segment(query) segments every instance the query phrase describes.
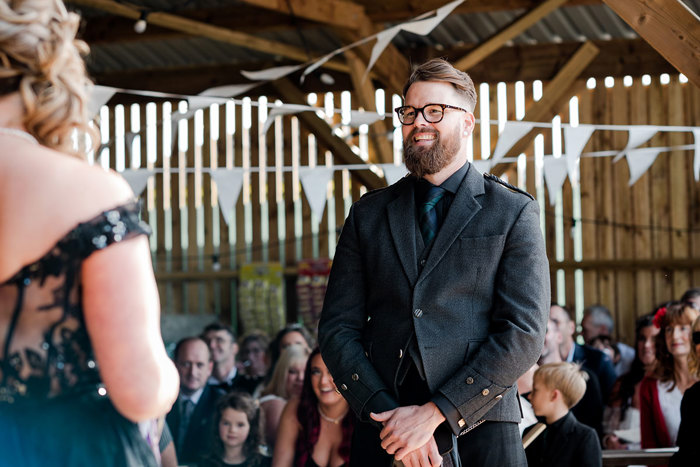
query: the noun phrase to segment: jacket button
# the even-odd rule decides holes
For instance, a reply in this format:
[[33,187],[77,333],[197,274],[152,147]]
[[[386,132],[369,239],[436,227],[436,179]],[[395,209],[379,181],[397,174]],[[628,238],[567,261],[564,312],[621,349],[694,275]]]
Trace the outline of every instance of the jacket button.
[[489,390],[487,389],[485,389],[481,392],[483,396],[487,396],[489,394]]
[[399,358],[400,360],[403,356],[403,350],[401,349],[399,349]]
[[421,259],[419,264],[421,265],[419,266],[425,266],[426,262],[426,260],[425,259]]
[[470,384],[469,385],[473,384],[474,381],[472,377],[468,377],[466,380],[466,384]]
[[418,308],[414,310],[414,313],[413,313],[416,318],[420,318],[423,314],[423,310],[419,308]]
[[497,400],[501,400],[503,397],[502,395],[498,395],[494,398]]
[[341,384],[341,389],[345,391],[347,391],[347,389],[348,389],[346,384]]
[[358,381],[359,379],[359,375],[356,373],[355,373],[351,375],[351,379],[354,381]]

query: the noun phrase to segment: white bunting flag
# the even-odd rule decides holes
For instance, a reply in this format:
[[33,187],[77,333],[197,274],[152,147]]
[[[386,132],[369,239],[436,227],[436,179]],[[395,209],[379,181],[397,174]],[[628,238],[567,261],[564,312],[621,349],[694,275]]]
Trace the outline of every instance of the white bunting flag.
[[332,52],[322,57],[306,68],[303,72],[300,78],[300,83],[303,84],[306,76],[310,74],[328,61],[345,48],[339,49]]
[[380,32],[377,36],[375,45],[373,47],[370,58],[363,79],[364,82],[376,61],[391,41],[401,30],[401,25],[395,26]]
[[390,163],[385,164],[379,164],[383,172],[388,185],[392,185],[404,177],[408,172],[404,164],[397,165]]
[[321,222],[326,203],[327,191],[328,184],[333,176],[333,169],[321,166],[313,168],[300,168],[299,172],[299,176],[301,184],[312,211],[315,215],[318,221]]
[[530,122],[512,121],[507,121],[504,126],[503,131],[500,133],[493,156],[491,158],[492,162],[495,163],[505,156],[515,143],[532,130],[534,124]]
[[482,174],[487,173],[491,170],[492,164],[491,160],[486,159],[488,160],[475,160],[470,163],[476,168],[476,170]]
[[138,137],[140,142],[140,135],[138,132],[128,131],[125,134],[125,144],[127,159],[130,163],[133,156],[133,147],[137,137]]
[[282,106],[276,106],[272,107],[265,120],[262,132],[264,134],[268,131],[274,120],[276,116],[281,116],[291,114],[296,114],[302,112],[311,110],[308,106],[293,104],[286,104]]
[[617,162],[630,150],[635,148],[651,139],[657,131],[656,126],[642,125],[635,126],[631,127],[630,126],[627,146],[613,158],[613,163]]
[[578,166],[578,162],[583,149],[587,143],[595,129],[594,125],[581,125],[577,127],[564,126],[565,152],[567,164],[567,170],[569,178],[572,183],[579,180]]
[[245,77],[251,80],[266,81],[275,80],[292,73],[302,68],[303,65],[290,65],[286,66],[281,66],[255,71],[241,71],[241,74]]
[[221,168],[210,171],[211,177],[216,184],[220,208],[225,221],[228,226],[233,226],[232,217],[233,209],[239,196],[241,190],[243,179],[243,169],[229,169]]
[[347,125],[354,127],[358,127],[363,124],[370,125],[380,120],[384,119],[384,115],[374,112],[359,111],[351,110],[350,115],[350,120]]
[[151,175],[153,175],[154,171],[149,169],[127,169],[120,173],[130,186],[135,196],[139,196],[144,190]]
[[694,161],[693,167],[694,169],[694,177],[695,181],[700,181],[700,129],[694,129],[693,132],[695,144]]
[[256,82],[254,83],[250,83],[230,85],[226,85],[214,87],[205,90],[198,94],[198,96],[211,97],[217,97],[228,98],[236,96],[245,92],[261,84],[261,82]]
[[414,33],[420,35],[427,35],[439,24],[443,21],[445,17],[451,13],[459,4],[463,3],[464,0],[455,0],[437,9],[434,17],[409,22],[399,25],[402,30]]
[[187,98],[188,104],[188,110],[196,110],[209,108],[211,105],[225,103],[226,99],[220,97],[198,96],[191,96]]
[[627,160],[630,173],[630,178],[628,186],[632,186],[651,166],[654,162],[658,154],[661,152],[662,148],[643,148],[641,149],[631,150],[627,152],[626,159]]
[[87,105],[88,111],[88,115],[91,119],[98,115],[101,107],[107,103],[118,90],[115,88],[97,85],[93,89]]
[[545,157],[543,161],[543,174],[548,189],[550,205],[555,205],[557,193],[560,191],[567,176],[567,160],[563,158]]

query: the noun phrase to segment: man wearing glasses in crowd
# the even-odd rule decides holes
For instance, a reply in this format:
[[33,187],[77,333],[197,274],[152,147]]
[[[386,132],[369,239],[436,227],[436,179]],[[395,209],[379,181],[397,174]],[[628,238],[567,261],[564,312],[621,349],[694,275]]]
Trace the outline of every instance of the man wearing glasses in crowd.
[[482,175],[467,161],[467,143],[475,123],[476,92],[470,77],[439,58],[416,67],[404,88],[405,105],[396,109],[403,131],[405,164],[411,174],[390,187],[368,193],[353,205],[339,238],[319,327],[319,338],[323,357],[338,388],[361,419],[354,428],[351,465],[391,465],[392,457],[408,466],[467,464],[471,466],[502,466],[527,465],[518,429],[521,416],[515,382],[536,361],[542,348],[550,298],[549,269],[539,224],[539,206],[530,195],[490,175]]

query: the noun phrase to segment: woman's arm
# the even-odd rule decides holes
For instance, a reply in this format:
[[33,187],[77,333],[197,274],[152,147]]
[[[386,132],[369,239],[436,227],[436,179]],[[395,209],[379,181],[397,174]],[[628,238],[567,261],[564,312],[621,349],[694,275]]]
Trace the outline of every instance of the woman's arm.
[[[134,421],[139,421],[162,416],[169,411],[177,396],[179,389],[179,376],[164,347],[160,329],[160,304],[151,261],[149,245],[145,235],[141,235],[109,246],[92,254],[83,262],[81,274],[84,314],[87,328],[100,369],[100,373],[111,400],[122,415]],[[116,205],[118,200],[133,199],[133,195],[129,186],[122,178],[110,173],[99,172],[89,179],[91,186],[99,182],[100,190],[95,190],[95,198],[101,198],[98,203],[103,206]]]
[[285,406],[281,415],[274,450],[272,462],[272,467],[292,467],[294,459],[296,444],[297,439],[301,428],[297,419],[298,399],[293,398]]
[[265,438],[268,446],[273,447],[276,442],[276,438],[282,412],[286,404],[285,400],[280,398],[276,398],[262,403],[261,408],[264,416]]

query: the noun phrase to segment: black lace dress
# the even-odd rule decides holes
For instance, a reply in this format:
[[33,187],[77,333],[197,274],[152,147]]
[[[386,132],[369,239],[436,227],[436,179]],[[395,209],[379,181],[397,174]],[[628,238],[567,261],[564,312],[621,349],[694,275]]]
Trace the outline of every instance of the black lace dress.
[[80,277],[82,262],[94,252],[137,235],[150,233],[148,227],[138,219],[138,203],[130,203],[102,213],[90,221],[80,224],[59,241],[51,251],[38,261],[23,268],[0,287],[0,466],[156,466],[155,457],[139,432],[137,424],[127,420],[115,410],[102,384],[83,316]]

